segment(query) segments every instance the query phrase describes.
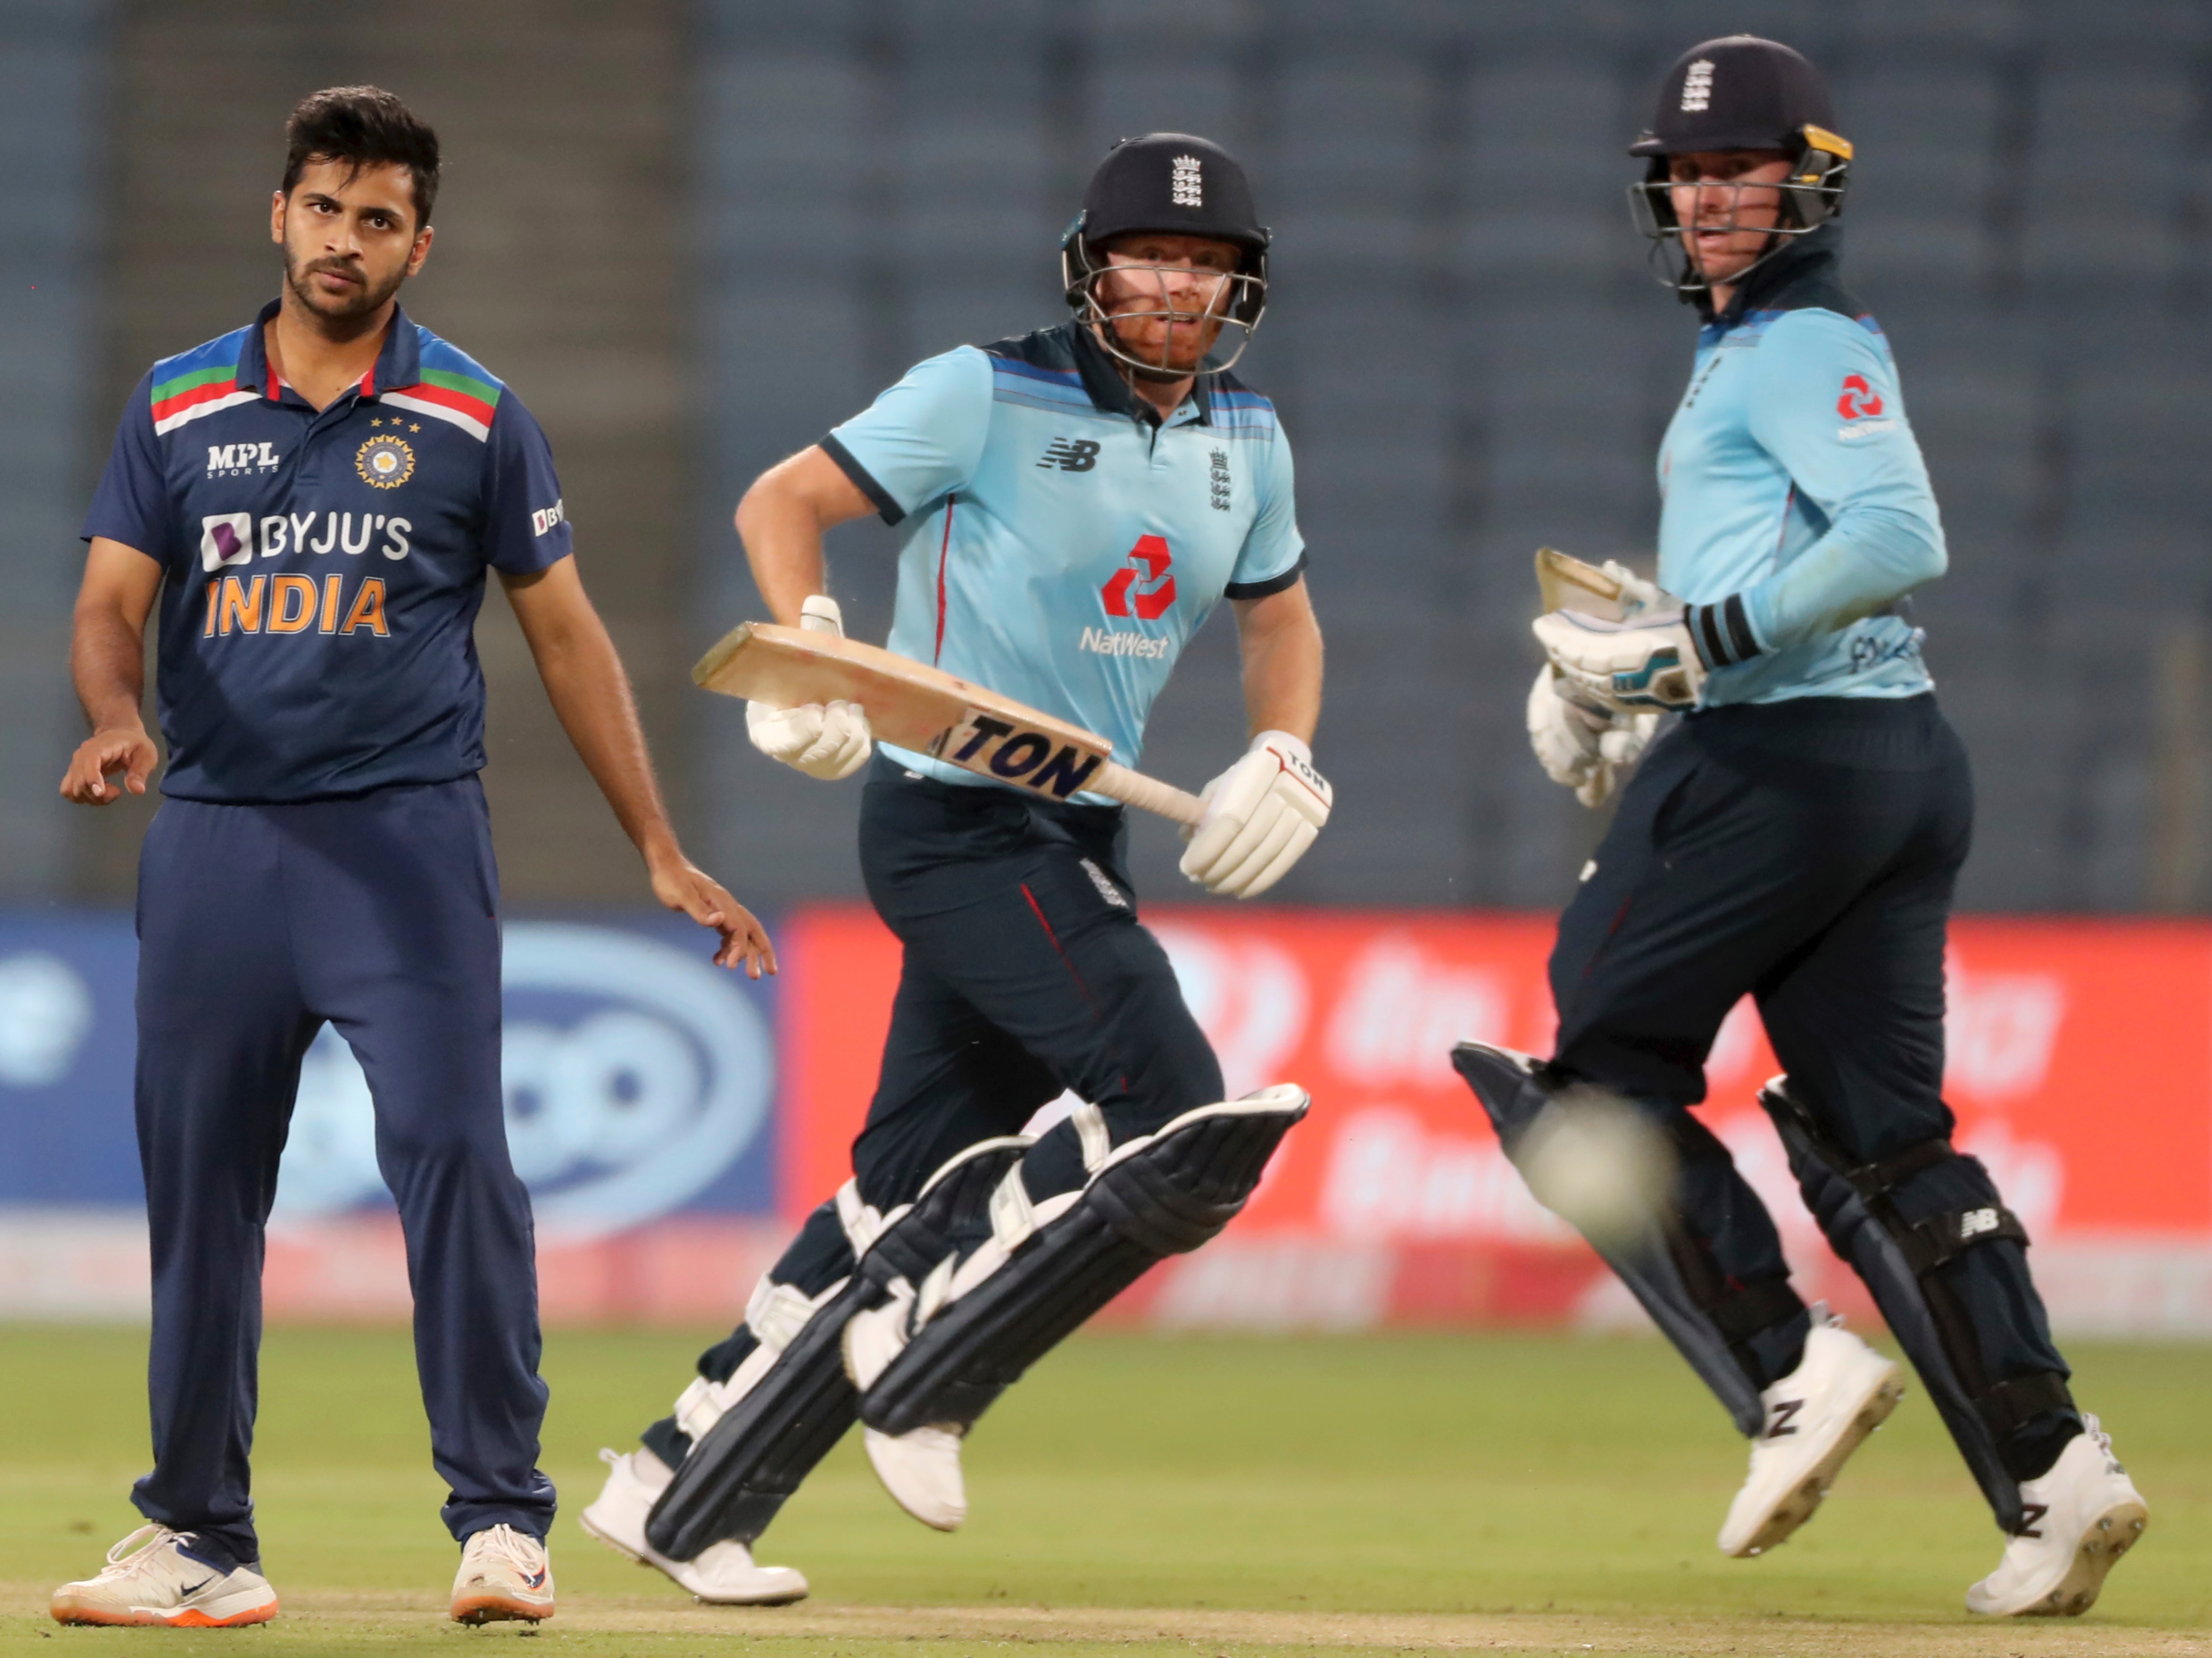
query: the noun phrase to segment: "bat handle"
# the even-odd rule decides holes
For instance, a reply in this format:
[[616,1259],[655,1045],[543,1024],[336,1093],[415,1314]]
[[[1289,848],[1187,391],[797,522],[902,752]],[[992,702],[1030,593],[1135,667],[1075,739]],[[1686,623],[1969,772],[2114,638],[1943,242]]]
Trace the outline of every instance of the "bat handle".
[[1186,825],[1197,825],[1204,812],[1203,803],[1197,796],[1109,761],[1103,765],[1091,785],[1096,789],[1125,803]]

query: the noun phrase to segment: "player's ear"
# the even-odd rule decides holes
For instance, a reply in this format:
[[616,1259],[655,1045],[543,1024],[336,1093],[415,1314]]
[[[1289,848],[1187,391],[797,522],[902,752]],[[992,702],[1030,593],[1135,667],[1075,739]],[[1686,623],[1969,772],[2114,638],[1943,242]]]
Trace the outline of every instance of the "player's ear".
[[427,259],[434,235],[434,227],[426,224],[417,232],[411,247],[406,269],[406,276],[411,277],[418,273]]
[[287,203],[287,193],[281,188],[272,193],[270,223],[271,241],[282,246],[284,240],[284,219]]

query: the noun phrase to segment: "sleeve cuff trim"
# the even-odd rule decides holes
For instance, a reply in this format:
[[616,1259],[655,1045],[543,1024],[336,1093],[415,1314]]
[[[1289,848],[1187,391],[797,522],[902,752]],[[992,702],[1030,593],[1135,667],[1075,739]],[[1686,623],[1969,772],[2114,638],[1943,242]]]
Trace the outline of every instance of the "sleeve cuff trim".
[[834,434],[826,435],[819,442],[819,446],[876,508],[880,517],[888,525],[896,526],[907,515],[905,510],[882,486]]
[[1261,598],[1285,590],[1293,586],[1302,578],[1307,564],[1307,556],[1302,549],[1297,560],[1287,570],[1273,576],[1250,582],[1231,582],[1224,588],[1224,596],[1231,600],[1246,600]]

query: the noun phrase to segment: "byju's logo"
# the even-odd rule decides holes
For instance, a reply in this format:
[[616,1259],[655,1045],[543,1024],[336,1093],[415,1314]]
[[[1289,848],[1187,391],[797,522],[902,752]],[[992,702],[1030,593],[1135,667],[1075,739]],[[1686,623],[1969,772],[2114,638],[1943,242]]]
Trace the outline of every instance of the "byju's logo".
[[[501,1070],[507,1139],[541,1228],[573,1238],[618,1232],[682,1207],[724,1177],[753,1145],[768,1119],[775,1067],[769,1027],[756,1003],[702,960],[647,936],[612,928],[518,922],[505,928],[502,978],[506,1011]],[[349,1048],[327,1028],[307,1055],[280,1175],[279,1216],[300,1219],[345,1212],[382,1193],[368,1085]]]
[[1105,611],[1110,616],[1154,621],[1176,602],[1176,581],[1169,571],[1172,556],[1165,539],[1156,533],[1141,537],[1127,556],[1127,562],[1104,585],[1101,592]]
[[1055,438],[1036,466],[1041,468],[1057,466],[1061,471],[1070,472],[1086,472],[1095,466],[1101,446],[1097,441]]
[[253,557],[253,529],[252,515],[246,512],[204,516],[203,520],[203,536],[201,552],[204,570],[212,571],[222,565],[246,564]]

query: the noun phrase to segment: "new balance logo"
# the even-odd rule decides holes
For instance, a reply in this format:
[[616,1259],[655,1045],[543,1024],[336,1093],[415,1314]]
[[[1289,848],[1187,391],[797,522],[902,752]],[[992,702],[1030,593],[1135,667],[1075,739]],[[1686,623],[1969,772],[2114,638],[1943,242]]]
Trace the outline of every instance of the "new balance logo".
[[1788,1400],[1776,1403],[1765,1437],[1771,1440],[1795,1435],[1798,1430],[1792,1425],[1794,1417],[1803,1410],[1804,1400]]
[[2040,1539],[2043,1534],[2038,1527],[2049,1511],[2049,1504],[2027,1503],[2023,1505],[2021,1526],[2016,1535],[2033,1539]]
[[1960,1236],[1962,1242],[1999,1229],[2000,1221],[1997,1210],[1990,1206],[1964,1212],[1960,1216]]
[[1036,466],[1042,469],[1057,466],[1062,472],[1089,472],[1095,466],[1101,446],[1097,441],[1055,438]]

